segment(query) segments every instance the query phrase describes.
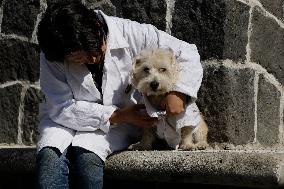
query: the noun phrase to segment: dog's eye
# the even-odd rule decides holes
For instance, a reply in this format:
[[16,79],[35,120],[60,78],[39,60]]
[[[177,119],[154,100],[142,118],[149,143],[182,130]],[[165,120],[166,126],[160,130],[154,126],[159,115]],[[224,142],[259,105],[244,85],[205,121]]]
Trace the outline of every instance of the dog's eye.
[[150,69],[147,67],[146,66],[143,70],[145,71],[143,72],[149,73]]
[[159,68],[159,72],[164,72],[168,69],[165,68]]

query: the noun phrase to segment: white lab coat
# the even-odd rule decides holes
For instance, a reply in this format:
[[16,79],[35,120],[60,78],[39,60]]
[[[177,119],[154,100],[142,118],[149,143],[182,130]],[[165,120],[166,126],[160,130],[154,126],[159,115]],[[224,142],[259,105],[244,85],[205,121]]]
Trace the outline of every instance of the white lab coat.
[[157,30],[154,26],[146,24],[140,24],[130,20],[107,16],[99,10],[107,24],[109,31],[107,42],[107,47],[103,72],[102,91],[102,97],[94,83],[91,74],[85,65],[71,64],[60,62],[51,62],[45,59],[43,52],[40,56],[40,85],[41,89],[45,95],[46,101],[40,104],[39,122],[39,139],[37,145],[38,151],[46,146],[56,147],[62,152],[71,144],[74,146],[79,146],[95,153],[103,160],[112,152],[127,148],[131,141],[141,133],[139,128],[133,126],[125,125],[114,126],[110,125],[109,118],[116,109],[124,106],[136,104],[141,101],[141,95],[136,91],[126,94],[124,91],[128,84],[128,77],[132,67],[133,58],[144,48],[172,48],[181,67],[180,78],[173,89],[192,97],[192,99],[196,99],[198,90],[201,83],[203,71],[200,62],[200,58],[196,46],[182,41],[175,38],[162,31]]

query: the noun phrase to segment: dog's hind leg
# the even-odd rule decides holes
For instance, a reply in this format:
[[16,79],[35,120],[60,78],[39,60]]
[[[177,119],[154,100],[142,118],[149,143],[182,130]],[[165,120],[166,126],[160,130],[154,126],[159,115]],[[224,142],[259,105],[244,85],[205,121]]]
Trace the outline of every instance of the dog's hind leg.
[[128,149],[131,150],[150,150],[152,149],[152,145],[154,142],[156,138],[155,133],[156,129],[155,127],[153,128],[148,128],[143,130],[143,133],[141,141],[138,142],[129,146]]
[[200,150],[204,150],[205,149],[209,146],[207,142],[208,127],[202,116],[201,115],[201,120],[198,126],[198,127],[194,133],[194,139],[196,147]]
[[194,129],[195,128],[190,126],[186,126],[181,128],[181,141],[179,147],[179,149],[184,150],[195,150],[196,148],[195,144],[193,142],[193,138],[192,133]]

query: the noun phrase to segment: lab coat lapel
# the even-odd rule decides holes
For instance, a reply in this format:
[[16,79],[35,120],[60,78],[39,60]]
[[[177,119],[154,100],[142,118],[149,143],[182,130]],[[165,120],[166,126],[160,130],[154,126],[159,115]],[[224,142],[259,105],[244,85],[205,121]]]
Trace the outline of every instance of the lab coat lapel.
[[[99,91],[96,87],[95,85],[91,74],[87,67],[84,65],[77,64],[73,63],[68,63],[67,66],[70,74],[68,78],[71,88],[78,88],[73,90],[74,92],[79,91],[79,94],[75,95],[78,97],[78,96],[83,99],[87,97],[88,96],[92,96],[96,98],[94,99],[89,99],[92,100],[97,100],[101,99],[101,95]],[[86,94],[87,91],[90,94]]]
[[124,90],[128,83],[128,76],[132,68],[132,59],[128,49],[129,45],[123,36],[117,25],[117,24],[113,18],[106,15],[103,12],[99,11],[104,18],[107,24],[109,33],[108,32],[107,45],[107,51],[105,57],[104,72],[102,88],[103,94],[103,103],[106,105],[119,104],[124,96]]
[[119,49],[115,49],[111,50],[111,52],[106,55],[105,62],[105,72],[106,70],[103,80],[103,101],[105,105],[118,104],[120,104],[120,102],[124,96],[124,91],[126,87],[128,84],[128,77],[131,70],[132,69],[131,58],[127,49],[123,48]]

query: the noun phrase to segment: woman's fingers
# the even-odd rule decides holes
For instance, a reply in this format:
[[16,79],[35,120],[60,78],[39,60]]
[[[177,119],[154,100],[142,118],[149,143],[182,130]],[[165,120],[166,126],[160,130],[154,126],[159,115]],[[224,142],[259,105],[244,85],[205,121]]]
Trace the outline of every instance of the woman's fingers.
[[137,110],[146,109],[145,105],[143,104],[136,104],[135,106],[134,104],[134,109]]
[[151,117],[143,120],[143,125],[142,123],[143,127],[145,127],[147,128],[155,126],[157,124],[158,120],[157,118],[153,118]]

